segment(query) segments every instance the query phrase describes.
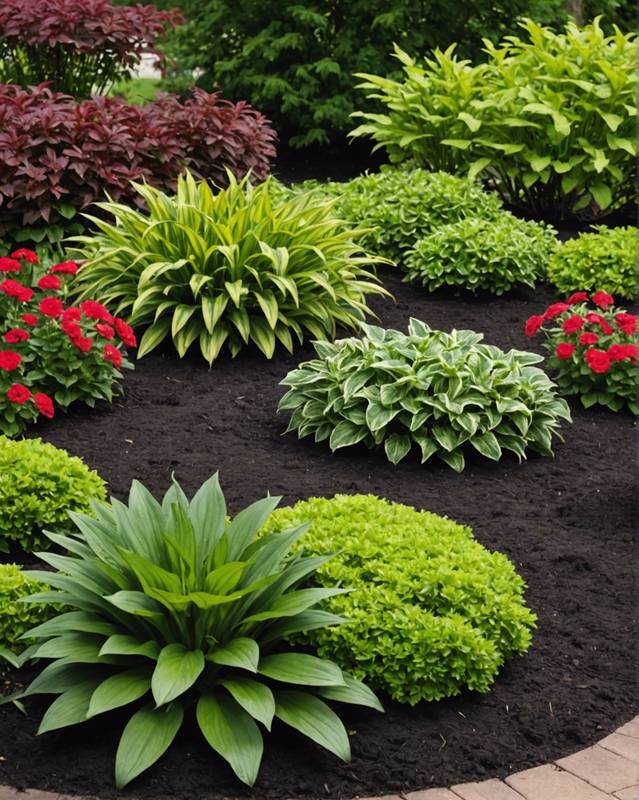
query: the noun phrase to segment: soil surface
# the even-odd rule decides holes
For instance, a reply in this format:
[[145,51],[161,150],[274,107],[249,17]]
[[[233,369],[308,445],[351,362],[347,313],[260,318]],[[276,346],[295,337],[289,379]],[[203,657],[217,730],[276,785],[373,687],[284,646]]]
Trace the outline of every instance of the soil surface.
[[[466,693],[456,698],[409,707],[386,701],[386,713],[344,710],[353,748],[353,761],[347,765],[279,724],[267,740],[261,774],[253,792],[243,787],[190,726],[160,762],[119,796],[112,790],[114,754],[124,717],[115,714],[76,728],[35,737],[42,706],[31,700],[26,717],[10,706],[0,707],[0,783],[93,795],[202,800],[225,798],[343,798],[400,792],[506,775],[568,754],[594,742],[636,714],[634,534],[635,509],[634,421],[629,415],[573,405],[574,425],[564,425],[565,443],[556,443],[556,458],[532,457],[521,465],[509,457],[496,464],[476,457],[460,476],[438,461],[421,466],[416,458],[392,467],[382,454],[354,448],[332,455],[325,445],[283,434],[287,420],[274,412],[283,390],[277,383],[313,350],[308,345],[293,356],[280,353],[270,362],[252,351],[218,361],[211,372],[195,355],[180,360],[168,350],[145,357],[125,379],[125,397],[95,411],[81,409],[33,429],[33,433],[82,457],[108,481],[113,494],[123,499],[132,478],[138,478],[159,496],[167,487],[172,472],[191,493],[217,469],[232,512],[269,492],[284,495],[284,502],[333,493],[372,493],[436,512],[472,526],[481,544],[508,554],[528,583],[527,600],[540,619],[530,652],[507,663],[489,694]],[[470,328],[484,332],[486,340],[503,348],[537,349],[523,334],[523,321],[557,298],[549,289],[516,292],[504,298],[426,292],[402,283],[399,273],[386,268],[381,275],[396,299],[373,302],[384,326],[403,329],[412,315],[439,329]],[[7,680],[27,679],[14,673]]]

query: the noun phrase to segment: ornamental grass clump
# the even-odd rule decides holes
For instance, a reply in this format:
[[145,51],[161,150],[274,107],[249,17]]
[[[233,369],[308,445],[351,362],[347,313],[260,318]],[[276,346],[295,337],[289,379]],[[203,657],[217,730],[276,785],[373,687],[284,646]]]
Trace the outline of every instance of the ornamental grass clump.
[[278,343],[293,351],[293,336],[301,343],[308,334],[319,339],[335,337],[337,325],[353,329],[370,311],[366,302],[366,294],[388,295],[365,267],[385,260],[365,253],[356,242],[362,231],[349,229],[333,213],[332,204],[317,202],[312,192],[286,200],[278,200],[270,180],[253,187],[247,177],[239,183],[228,173],[229,188],[215,191],[204,181],[197,183],[189,173],[179,179],[175,197],[146,185],[135,185],[149,208],[148,214],[114,203],[97,204],[115,219],[111,224],[90,216],[98,229],[97,235],[76,237],[79,255],[87,261],[78,275],[81,296],[96,296],[130,316],[131,325],[147,325],[137,356],[143,356],[170,336],[180,357],[195,343],[210,366],[226,343],[233,357],[252,341],[267,358],[271,358]]
[[395,465],[416,448],[423,463],[435,455],[459,473],[465,468],[465,453],[474,451],[497,462],[508,449],[521,461],[529,450],[545,455],[552,455],[552,439],[559,434],[560,421],[572,419],[566,402],[556,396],[555,386],[543,371],[533,365],[543,360],[540,355],[514,350],[504,352],[497,347],[482,343],[483,335],[466,330],[449,333],[433,330],[419,320],[411,319],[407,333],[362,324],[363,338],[346,338],[333,343],[314,342],[317,357],[290,372],[281,383],[290,389],[281,399],[277,410],[292,412],[286,432],[297,431],[299,438],[313,434],[316,442],[327,441],[332,451],[361,443],[370,449],[383,446],[387,458]]
[[353,593],[332,596],[326,603],[328,611],[349,617],[350,624],[324,630],[318,629],[295,638],[316,647],[321,656],[332,659],[377,690],[387,692],[395,701],[412,704],[456,695],[465,689],[487,692],[506,660],[529,649],[536,617],[524,603],[525,584],[506,555],[489,551],[474,539],[471,529],[447,518],[368,495],[338,495],[333,498],[313,498],[276,511],[266,527],[277,532],[307,520],[311,525],[299,546],[306,556],[322,557],[330,553],[337,554],[318,568],[313,582],[324,588],[353,586]]
[[307,557],[289,552],[308,527],[302,524],[271,535],[257,536],[281,498],[268,497],[250,505],[229,522],[222,492],[215,474],[189,500],[175,481],[159,504],[141,484],[133,481],[127,505],[112,498],[110,504],[92,503],[93,517],[74,513],[75,533],[65,536],[49,533],[50,540],[68,551],[67,555],[39,554],[55,571],[29,571],[26,576],[47,582],[55,590],[34,595],[32,602],[59,602],[72,609],[29,631],[24,637],[39,644],[32,656],[50,662],[23,693],[58,695],[44,715],[38,733],[56,730],[134,703],[117,750],[115,769],[116,785],[120,789],[158,760],[177,735],[187,711],[193,710],[200,730],[211,747],[230,764],[240,781],[254,785],[263,753],[262,727],[269,731],[275,717],[346,761],[350,760],[349,735],[325,699],[382,709],[375,695],[363,684],[326,659],[293,650],[283,637],[343,622],[343,617],[313,607],[320,602],[349,590],[343,587],[299,588],[331,556]]

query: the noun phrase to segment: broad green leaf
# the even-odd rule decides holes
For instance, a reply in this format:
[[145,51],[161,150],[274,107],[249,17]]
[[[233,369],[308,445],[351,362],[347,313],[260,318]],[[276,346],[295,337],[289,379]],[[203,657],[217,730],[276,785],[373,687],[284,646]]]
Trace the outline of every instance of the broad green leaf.
[[97,715],[128,704],[137,700],[142,697],[149,691],[151,684],[151,669],[147,667],[136,667],[116,674],[108,678],[97,686],[91,697],[87,714],[87,718]]
[[192,687],[204,669],[205,663],[204,653],[200,650],[188,650],[183,644],[174,643],[165,646],[160,653],[152,678],[151,688],[157,706],[165,705],[181,695]]
[[207,660],[219,664],[247,670],[253,672],[257,672],[260,653],[258,644],[252,639],[244,637],[240,637],[229,642],[225,645],[216,647],[207,654]]
[[373,708],[381,712],[385,711],[377,697],[366,685],[343,672],[345,686],[340,686],[322,687],[317,690],[318,694],[327,699],[369,707]]
[[238,678],[224,680],[220,682],[240,705],[255,719],[261,722],[270,731],[273,717],[275,712],[275,702],[271,690],[263,684],[251,679]]
[[346,762],[350,761],[350,747],[346,730],[338,716],[320,699],[304,692],[294,691],[276,691],[276,717],[333,753]]
[[299,653],[285,653],[265,656],[260,659],[258,671],[261,674],[278,681],[311,686],[321,686],[344,685],[344,678],[342,672],[337,665],[329,661],[310,655]]
[[411,448],[411,440],[409,435],[392,434],[385,441],[384,446],[387,457],[391,463],[396,464],[400,462],[409,452]]
[[50,705],[42,719],[38,730],[38,734],[80,723],[86,719],[91,697],[99,682],[95,679],[85,679],[66,690]]

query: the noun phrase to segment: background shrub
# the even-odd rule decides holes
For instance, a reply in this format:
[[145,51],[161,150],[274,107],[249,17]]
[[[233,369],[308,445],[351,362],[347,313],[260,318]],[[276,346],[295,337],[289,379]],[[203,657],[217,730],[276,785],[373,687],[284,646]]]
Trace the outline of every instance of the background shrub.
[[12,651],[24,649],[24,642],[19,641],[20,636],[36,625],[47,620],[57,612],[55,606],[45,604],[23,603],[21,599],[47,588],[45,584],[27,577],[19,566],[15,564],[0,564],[0,648],[6,648]]
[[114,216],[115,225],[95,220],[100,234],[76,238],[79,256],[87,260],[78,276],[83,296],[98,297],[131,315],[132,325],[149,325],[140,342],[138,356],[143,356],[170,335],[181,357],[195,341],[210,365],[226,342],[233,357],[251,341],[270,359],[278,341],[292,352],[294,334],[300,343],[308,333],[319,339],[335,336],[337,324],[353,329],[368,311],[366,294],[388,294],[363,266],[381,260],[364,253],[356,242],[357,232],[349,230],[334,215],[330,204],[318,203],[312,192],[283,202],[274,197],[270,180],[255,187],[246,179],[238,183],[230,176],[230,187],[215,194],[204,180],[198,184],[189,174],[178,180],[177,196],[169,196],[147,186],[134,186],[151,209],[148,215],[109,202],[99,206]]
[[185,101],[166,95],[146,105],[129,105],[117,98],[98,97],[80,102],[41,86],[27,92],[16,86],[0,86],[0,206],[2,210],[1,236],[11,230],[14,240],[54,241],[62,238],[79,211],[107,194],[115,201],[142,201],[131,187],[131,180],[144,180],[155,186],[173,190],[177,176],[188,167],[197,176],[222,184],[227,180],[227,169],[237,176],[244,176],[250,169],[254,178],[260,180],[266,177],[274,150],[275,135],[264,116],[243,102],[234,104],[198,89]]
[[323,587],[351,586],[355,591],[326,600],[326,609],[349,618],[350,624],[306,634],[304,640],[376,689],[387,692],[395,701],[412,704],[459,694],[464,688],[487,692],[506,659],[529,648],[536,617],[524,604],[524,583],[505,554],[489,552],[473,538],[471,529],[443,517],[368,495],[338,495],[332,499],[313,498],[273,513],[266,530],[277,531],[309,521],[311,526],[299,544],[305,554],[317,556],[337,554],[317,570],[313,581]]
[[0,436],[0,551],[6,551],[14,544],[29,552],[46,545],[47,541],[42,534],[43,529],[58,530],[69,530],[72,526],[68,516],[68,511],[88,511],[90,498],[101,500],[106,497],[105,484],[95,471],[89,469],[80,458],[71,456],[65,451],[38,439],[27,439],[16,441]]
[[415,447],[421,451],[422,463],[435,454],[458,472],[465,467],[464,448],[469,445],[486,457],[499,461],[503,449],[513,451],[521,461],[528,448],[545,455],[552,454],[551,443],[561,419],[571,420],[566,402],[555,397],[555,387],[543,371],[531,365],[543,360],[539,355],[514,350],[504,353],[499,348],[481,343],[483,336],[472,331],[435,332],[418,320],[410,319],[408,334],[362,324],[363,338],[342,339],[334,343],[314,342],[317,358],[301,364],[280,382],[291,389],[281,399],[278,410],[292,411],[287,431],[297,430],[299,438],[313,434],[316,442],[328,440],[331,450],[362,443],[370,448],[384,446],[387,458],[396,465]]
[[484,290],[500,295],[521,284],[532,286],[545,276],[548,261],[558,244],[554,230],[536,222],[523,221],[504,211],[492,219],[467,218],[457,222],[444,225],[418,241],[405,260],[406,280],[421,284],[431,292],[443,286],[457,287],[473,291]]
[[609,228],[597,225],[594,232],[580,234],[578,238],[568,240],[552,254],[548,264],[548,276],[561,292],[572,292],[582,290],[589,292],[600,290],[628,299],[634,299],[637,291],[637,228],[633,227]]

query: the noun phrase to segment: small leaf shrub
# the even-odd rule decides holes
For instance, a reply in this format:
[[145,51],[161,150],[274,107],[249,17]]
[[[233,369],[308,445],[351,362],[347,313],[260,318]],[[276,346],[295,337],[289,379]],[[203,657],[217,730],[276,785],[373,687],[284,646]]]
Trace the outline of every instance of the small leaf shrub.
[[529,449],[544,455],[552,455],[551,443],[562,419],[571,420],[566,402],[555,395],[555,386],[541,369],[531,366],[543,359],[535,354],[513,350],[506,353],[496,347],[482,343],[483,336],[472,331],[436,332],[418,320],[410,319],[408,334],[362,324],[363,337],[343,339],[333,343],[314,342],[317,357],[289,373],[281,383],[290,388],[280,401],[278,411],[292,411],[287,431],[297,431],[300,438],[312,434],[317,442],[327,440],[332,451],[360,443],[370,448],[383,446],[388,459],[396,465],[416,446],[423,464],[434,454],[459,473],[465,466],[464,450],[471,448],[490,459],[500,460],[503,450],[512,451],[520,461]]
[[69,261],[51,265],[46,271],[41,268],[37,254],[33,251],[21,248],[8,257],[0,257],[0,415],[0,431],[7,435],[18,435],[27,423],[35,420],[41,415],[52,418],[56,412],[54,403],[65,409],[78,400],[92,407],[97,400],[112,401],[114,391],[120,391],[121,369],[133,367],[126,358],[125,347],[135,347],[136,339],[132,329],[124,320],[115,317],[102,305],[92,300],[83,301],[78,307],[63,303],[69,278],[77,272],[77,263]]
[[539,223],[522,220],[503,210],[496,218],[488,219],[470,217],[457,222],[443,225],[416,243],[414,249],[408,253],[404,263],[407,272],[405,280],[421,284],[431,292],[443,286],[457,287],[473,291],[484,290],[500,295],[521,284],[532,287],[545,276],[548,261],[558,245],[554,230]]
[[46,584],[29,579],[17,564],[0,564],[0,653],[5,648],[10,651],[18,650],[25,644],[19,641],[21,636],[36,625],[45,621],[56,613],[56,609],[50,605],[42,604],[38,605],[22,602],[27,597],[36,592],[43,591],[47,588]]
[[91,497],[100,500],[105,498],[105,484],[95,471],[89,469],[80,458],[71,456],[67,452],[39,439],[24,439],[16,442],[0,435],[0,551],[7,552],[13,544],[28,552],[48,544],[43,533],[44,529],[68,531],[72,526],[68,516],[69,512],[89,512]]
[[178,10],[159,11],[151,5],[113,6],[109,0],[3,0],[0,10],[0,82],[21,84],[24,88],[48,81],[52,89],[80,97],[103,93],[116,79],[129,76],[129,70],[138,64],[142,55],[153,54],[161,65],[165,60],[156,43],[183,20]]
[[177,176],[187,167],[195,174],[222,185],[227,181],[227,168],[240,178],[249,171],[259,181],[267,175],[274,148],[275,134],[264,116],[243,102],[234,104],[198,89],[184,101],[167,94],[146,105],[130,105],[117,98],[97,97],[79,102],[42,85],[27,91],[12,85],[0,85],[0,206],[2,210],[1,236],[8,231],[17,241],[58,241],[69,230],[76,232],[79,219],[77,212],[108,194],[113,201],[142,202],[131,186],[131,180],[144,180],[163,189],[174,189]]
[[313,498],[274,512],[267,529],[277,532],[306,520],[311,526],[299,545],[306,556],[321,557],[331,553],[337,554],[316,571],[313,582],[324,588],[353,586],[353,592],[328,599],[325,608],[350,620],[348,625],[310,632],[303,637],[324,657],[332,659],[376,689],[387,692],[395,701],[411,704],[455,695],[466,689],[487,692],[501,667],[510,656],[528,651],[536,617],[524,603],[525,584],[505,554],[489,552],[473,538],[471,529],[443,517],[368,495],[338,495],[331,499]]
[[410,158],[427,167],[486,178],[507,202],[536,214],[563,218],[577,216],[592,219],[622,207],[634,199],[636,56],[636,35],[616,30],[608,37],[597,20],[581,29],[571,22],[561,34],[527,20],[523,26],[527,38],[507,37],[500,46],[486,42],[487,62],[473,65],[456,57],[454,50],[436,51],[421,65],[397,46],[395,52],[406,74],[403,82],[364,73],[361,88],[387,108],[385,113],[359,113],[366,120],[351,135],[372,137],[379,147],[386,147],[393,162]]
[[637,227],[608,228],[603,226],[595,226],[595,232],[581,234],[578,238],[567,240],[551,257],[548,264],[548,275],[550,280],[562,292],[572,292],[582,290],[589,292],[600,290],[631,300],[635,298],[637,290]]
[[564,302],[553,303],[542,315],[535,315],[526,320],[525,333],[532,337],[540,330],[544,336],[544,345],[550,354],[549,363],[560,391],[563,395],[579,395],[582,403],[587,408],[599,403],[617,412],[626,406],[633,414],[639,414],[637,391],[639,383],[639,336],[636,316],[614,305],[614,298],[601,289],[590,297],[586,292],[576,292]]
[[338,716],[322,698],[382,709],[372,691],[328,660],[291,650],[284,636],[341,623],[344,618],[312,607],[321,601],[345,592],[345,588],[298,588],[330,557],[308,558],[289,552],[306,530],[305,525],[258,538],[258,534],[281,498],[268,497],[251,505],[228,522],[224,498],[215,475],[189,501],[175,482],[159,504],[141,484],[133,482],[127,505],[112,499],[111,504],[92,503],[95,517],[73,514],[77,532],[66,537],[48,533],[51,539],[68,550],[67,556],[40,554],[56,571],[32,571],[26,575],[49,583],[56,591],[34,595],[32,601],[59,601],[73,609],[28,632],[38,643],[34,658],[51,660],[25,692],[57,695],[42,719],[38,733],[59,729],[146,698],[145,705],[135,707],[120,740],[115,764],[116,785],[121,788],[150,766],[165,752],[180,729],[185,712],[194,708],[199,727],[210,746],[228,762],[240,780],[253,786],[259,770],[263,749],[261,725],[269,732],[275,716],[347,762],[350,758],[348,734]]
[[100,231],[96,236],[76,237],[79,255],[87,261],[78,276],[83,296],[96,296],[130,314],[132,325],[149,325],[141,340],[138,356],[143,356],[170,335],[180,357],[195,341],[210,366],[226,342],[233,357],[251,341],[270,359],[278,341],[292,352],[294,335],[301,342],[308,333],[317,338],[334,337],[337,324],[353,328],[369,312],[365,294],[388,294],[363,266],[383,260],[366,254],[355,241],[359,231],[347,229],[333,213],[331,204],[317,202],[312,192],[281,202],[268,180],[255,188],[246,178],[239,183],[229,174],[229,188],[215,193],[205,181],[197,184],[191,175],[178,179],[177,195],[170,196],[147,185],[134,185],[149,207],[149,215],[112,202],[98,205],[114,217],[115,224],[93,220]]

